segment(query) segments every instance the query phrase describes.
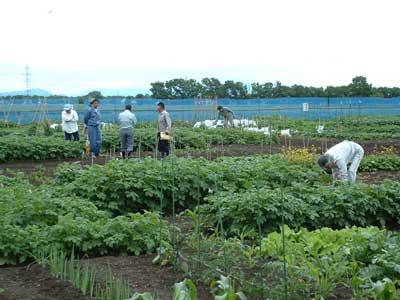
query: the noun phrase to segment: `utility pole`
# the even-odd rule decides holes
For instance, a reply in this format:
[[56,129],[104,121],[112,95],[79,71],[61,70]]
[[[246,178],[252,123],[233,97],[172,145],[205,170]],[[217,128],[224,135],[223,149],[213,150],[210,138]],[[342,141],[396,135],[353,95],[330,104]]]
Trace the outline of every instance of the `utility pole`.
[[30,69],[29,65],[26,65],[25,70],[25,78],[26,92],[26,96],[29,97],[31,93],[30,86],[31,81],[30,77],[31,73],[30,74]]

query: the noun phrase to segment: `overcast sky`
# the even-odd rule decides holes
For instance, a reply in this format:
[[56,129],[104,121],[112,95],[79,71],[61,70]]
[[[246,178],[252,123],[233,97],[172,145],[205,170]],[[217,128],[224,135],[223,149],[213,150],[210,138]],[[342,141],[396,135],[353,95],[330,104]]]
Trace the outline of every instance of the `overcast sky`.
[[400,86],[400,44],[398,15],[400,11],[400,0],[186,0],[0,0],[0,91],[24,90],[24,65],[29,64],[32,70],[32,87],[47,89],[54,93],[75,94],[97,88],[121,89],[126,88],[148,89],[152,81],[183,77],[199,79],[214,76],[222,80],[231,79],[243,81],[247,83],[277,81],[290,85],[295,83],[318,86],[348,84],[355,75],[364,75],[376,86]]

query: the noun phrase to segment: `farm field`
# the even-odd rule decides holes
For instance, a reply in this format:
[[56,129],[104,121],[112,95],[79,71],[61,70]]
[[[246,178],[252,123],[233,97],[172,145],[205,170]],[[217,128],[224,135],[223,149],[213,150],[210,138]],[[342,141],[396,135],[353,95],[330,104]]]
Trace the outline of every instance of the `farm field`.
[[[256,119],[258,126],[271,128],[271,135],[239,129],[193,129],[190,122],[177,122],[175,130],[174,155],[160,161],[155,150],[154,123],[141,124],[135,131],[136,152],[131,160],[119,160],[118,128],[103,130],[103,152],[98,160],[89,160],[84,153],[85,142],[65,143],[61,131],[50,129],[45,123],[34,126],[0,124],[0,300],[25,299],[131,299],[228,299],[274,300],[287,299],[343,300],[362,299],[398,299],[400,274],[400,235],[398,231],[400,218],[400,116],[392,116],[333,120],[299,120],[277,117]],[[354,140],[364,147],[366,155],[361,164],[357,184],[332,183],[331,177],[316,166],[317,156],[342,139]],[[279,131],[290,128],[292,136],[280,136]],[[315,128],[322,123],[325,131],[318,133]]]

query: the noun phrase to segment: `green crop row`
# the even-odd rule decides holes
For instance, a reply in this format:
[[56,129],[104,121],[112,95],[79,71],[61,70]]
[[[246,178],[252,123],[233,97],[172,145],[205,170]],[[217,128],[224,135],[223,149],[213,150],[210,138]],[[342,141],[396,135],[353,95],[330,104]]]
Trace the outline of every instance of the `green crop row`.
[[[36,187],[32,186],[27,182],[18,178],[11,179],[0,175],[0,185],[1,189],[0,198],[0,265],[19,263],[36,256],[50,247],[58,246],[71,252],[71,249],[89,254],[126,253],[132,253],[137,255],[144,252],[149,253],[155,251],[159,244],[160,232],[160,220],[158,214],[149,212],[132,214],[112,218],[108,212],[98,210],[95,205],[87,200],[73,196],[60,195],[51,187],[46,186]],[[162,240],[167,241],[168,231],[164,225],[162,232]]]
[[215,227],[217,223],[221,219],[227,232],[234,235],[246,234],[251,237],[256,236],[259,225],[265,233],[275,230],[282,224],[282,220],[292,228],[298,228],[305,227],[311,229],[324,227],[341,228],[348,226],[366,226],[373,225],[382,226],[393,221],[400,221],[398,213],[400,209],[400,182],[387,181],[380,185],[352,184],[354,185],[340,184],[333,186],[309,185],[302,183],[293,184],[289,187],[281,189],[272,189],[268,187],[251,188],[243,192],[222,192],[208,197],[208,203],[201,206],[200,212],[208,226]]
[[372,172],[381,170],[390,171],[400,171],[400,157],[399,155],[389,154],[385,154],[381,155],[369,155],[364,157],[361,163],[360,167],[360,171],[368,172]]
[[[210,161],[203,159],[191,159],[175,158],[164,161],[164,165],[159,161],[149,158],[141,160],[121,161],[110,161],[105,166],[96,165],[89,168],[71,164],[65,164],[58,168],[55,174],[56,183],[64,184],[67,191],[90,200],[102,209],[112,210],[116,213],[132,212],[158,209],[161,195],[164,199],[164,207],[171,208],[172,199],[180,209],[191,209],[206,196],[222,191],[227,193],[224,197],[237,197],[232,193],[247,191],[251,195],[255,194],[254,185],[260,185],[264,188],[271,189],[294,185],[293,191],[297,188],[295,183],[300,183],[311,189],[307,194],[320,194],[319,189],[324,192],[324,187],[319,188],[320,182],[325,183],[330,182],[330,177],[322,172],[314,162],[304,164],[288,163],[282,155],[239,157],[225,157]],[[382,170],[400,170],[400,157],[393,155],[367,157],[362,162],[361,169],[367,171]],[[355,191],[345,186],[336,188],[344,194],[348,188],[350,193]],[[265,190],[266,194],[277,195],[277,191]],[[317,184],[318,188],[312,186]]]
[[[30,136],[19,131],[13,133],[8,132],[0,133],[0,162],[19,160],[37,160],[54,159],[77,158],[82,157],[85,146],[85,141],[69,143],[65,141],[61,134],[56,134],[49,136]],[[249,144],[278,143],[278,136],[266,137],[261,133],[231,129],[209,130],[180,128],[174,131],[174,147],[177,149],[208,149],[211,145],[230,144]],[[154,128],[135,129],[135,146],[138,151],[154,151],[156,144],[156,132]],[[113,151],[119,152],[120,148],[119,130],[110,130],[103,133],[102,151],[108,152]]]
[[339,285],[345,285],[352,291],[352,299],[382,299],[393,300],[397,299],[396,292],[397,282],[400,278],[400,256],[398,250],[400,246],[400,236],[397,232],[392,234],[374,227],[366,228],[348,228],[340,230],[334,230],[326,228],[310,232],[304,229],[296,232],[286,227],[284,229],[285,245],[283,250],[282,233],[272,233],[262,240],[261,249],[263,256],[276,260],[281,263],[273,263],[282,271],[283,254],[285,256],[289,285],[290,299],[327,299],[332,296]]
[[308,166],[290,165],[279,155],[268,156],[240,157],[239,158],[225,157],[214,160],[174,158],[163,162],[148,158],[141,160],[120,161],[116,160],[108,162],[104,166],[96,165],[89,168],[77,165],[65,164],[58,169],[55,174],[56,183],[65,185],[62,190],[68,194],[72,193],[91,201],[101,209],[111,210],[118,214],[159,208],[161,195],[163,195],[164,206],[171,210],[172,203],[175,199],[176,206],[181,209],[192,208],[207,195],[220,191],[227,191],[231,192],[249,190],[255,183],[261,182],[270,187],[287,186],[297,182],[313,184],[322,180],[329,180],[329,176],[323,174],[315,165],[313,169]]
[[[257,124],[263,127],[265,126],[270,127],[276,130],[286,129],[290,128],[294,135],[299,136],[304,136],[316,138],[328,138],[353,140],[390,139],[396,139],[400,138],[400,116],[359,116],[343,117],[328,119],[300,119],[288,118],[284,116],[261,117],[256,118]],[[325,130],[321,133],[318,133],[316,129],[318,125],[323,125]]]
[[58,159],[82,157],[83,147],[83,143],[69,143],[60,138],[46,137],[34,137],[16,136],[8,135],[10,136],[1,137],[0,142],[0,162],[19,160],[35,160]]
[[225,275],[234,278],[248,299],[268,299],[275,300],[286,299],[297,300],[310,299],[319,300],[323,299],[386,300],[396,300],[400,285],[399,280],[400,255],[398,249],[400,245],[400,234],[373,227],[362,228],[358,227],[353,227],[336,230],[328,228],[323,228],[313,231],[302,229],[295,231],[284,225],[280,231],[271,233],[253,244],[238,238],[224,238],[219,234],[198,236],[194,234],[188,239],[187,246],[194,254],[188,256],[189,269],[194,271],[201,280],[210,281],[217,279],[219,275],[215,270],[223,270]]

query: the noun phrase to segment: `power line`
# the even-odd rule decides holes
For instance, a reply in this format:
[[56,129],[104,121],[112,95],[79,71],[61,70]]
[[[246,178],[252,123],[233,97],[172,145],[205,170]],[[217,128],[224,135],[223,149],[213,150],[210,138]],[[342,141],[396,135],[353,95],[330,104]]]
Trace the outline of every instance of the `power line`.
[[30,76],[33,74],[30,72],[30,68],[29,65],[26,65],[25,70],[24,76],[25,75],[26,95],[28,98],[31,94],[31,80]]

